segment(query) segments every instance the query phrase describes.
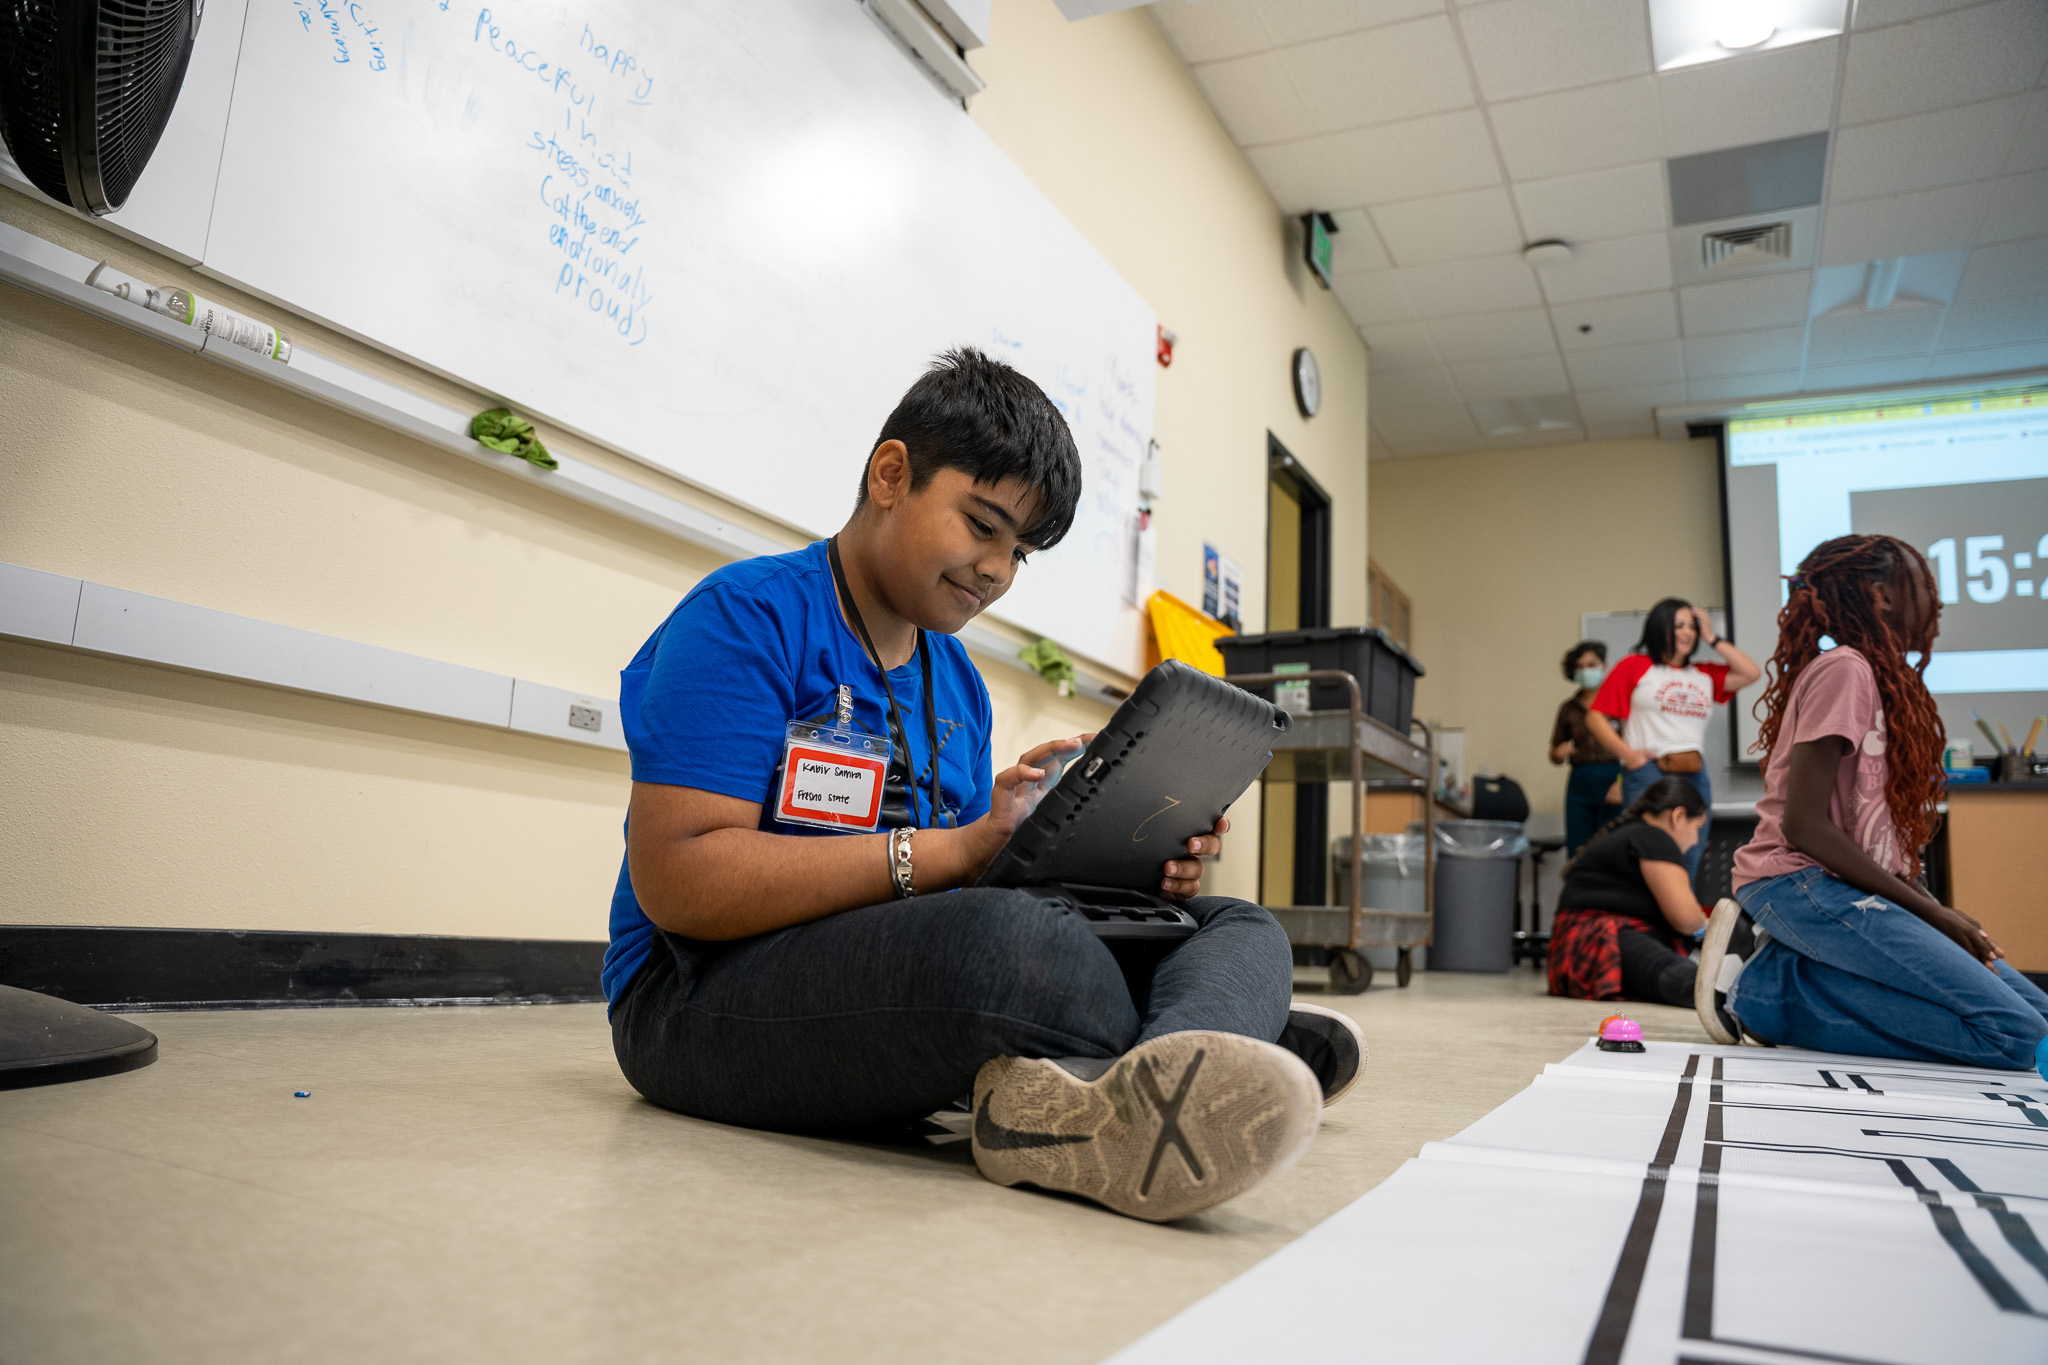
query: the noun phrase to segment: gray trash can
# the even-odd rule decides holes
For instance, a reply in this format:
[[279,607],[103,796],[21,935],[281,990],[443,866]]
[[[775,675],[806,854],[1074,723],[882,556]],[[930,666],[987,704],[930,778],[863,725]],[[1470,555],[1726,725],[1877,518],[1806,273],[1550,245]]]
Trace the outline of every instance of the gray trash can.
[[1431,970],[1506,973],[1512,965],[1512,946],[1519,861],[1529,848],[1520,822],[1452,820],[1436,822],[1437,852],[1434,936],[1426,963]]
[[[1362,905],[1368,909],[1420,913],[1426,909],[1425,884],[1426,846],[1421,834],[1364,834],[1361,851],[1362,871]],[[1343,908],[1350,905],[1351,836],[1345,834],[1334,841],[1332,855],[1333,904]]]

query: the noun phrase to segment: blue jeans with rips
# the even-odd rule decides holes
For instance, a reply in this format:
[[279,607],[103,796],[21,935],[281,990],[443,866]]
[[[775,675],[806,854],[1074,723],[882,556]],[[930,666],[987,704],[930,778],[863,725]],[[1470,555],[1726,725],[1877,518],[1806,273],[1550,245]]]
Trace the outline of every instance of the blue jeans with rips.
[[1742,970],[1728,1003],[1745,1027],[1773,1043],[1823,1051],[2016,1070],[2033,1070],[2035,1049],[2048,1030],[2048,995],[2001,959],[1991,971],[1946,935],[1884,897],[1869,895],[1815,867],[1748,884],[1736,892],[1737,900],[1771,939]]

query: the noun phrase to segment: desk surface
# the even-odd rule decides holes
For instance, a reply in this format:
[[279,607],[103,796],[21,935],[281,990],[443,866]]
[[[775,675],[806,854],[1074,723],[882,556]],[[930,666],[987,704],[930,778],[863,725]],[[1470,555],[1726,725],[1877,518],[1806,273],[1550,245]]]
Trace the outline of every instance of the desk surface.
[[2012,781],[1983,783],[1953,784],[1947,788],[1948,799],[1952,802],[1960,798],[1983,796],[1999,796],[2048,793],[2048,779],[2017,779]]

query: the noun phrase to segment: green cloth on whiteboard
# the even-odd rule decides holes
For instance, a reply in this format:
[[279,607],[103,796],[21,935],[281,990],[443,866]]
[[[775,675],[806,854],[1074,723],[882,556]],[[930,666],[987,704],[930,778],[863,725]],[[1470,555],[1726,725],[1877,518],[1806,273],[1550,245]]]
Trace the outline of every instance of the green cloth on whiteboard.
[[539,441],[532,423],[515,415],[508,408],[500,407],[480,413],[471,421],[470,434],[486,447],[523,458],[541,468],[552,470],[559,468],[558,462]]
[[1019,657],[1038,672],[1045,681],[1056,686],[1062,696],[1071,696],[1077,675],[1075,667],[1071,660],[1057,644],[1048,639],[1042,639],[1020,652]]

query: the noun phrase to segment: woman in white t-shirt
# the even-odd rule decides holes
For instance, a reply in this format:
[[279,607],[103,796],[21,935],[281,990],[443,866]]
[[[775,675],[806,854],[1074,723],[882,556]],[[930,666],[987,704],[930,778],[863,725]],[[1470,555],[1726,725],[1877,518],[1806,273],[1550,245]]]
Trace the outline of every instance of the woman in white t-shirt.
[[[1714,632],[1708,613],[1676,598],[1666,598],[1652,607],[1634,651],[1610,670],[1588,709],[1588,730],[1622,765],[1623,804],[1630,805],[1663,775],[1686,777],[1708,803],[1711,824],[1712,786],[1704,755],[1704,737],[1713,709],[1759,678],[1760,670],[1749,656]],[[1707,826],[1702,827],[1699,839],[1685,854],[1688,876],[1696,876],[1705,845]],[[1719,654],[1721,663],[1694,665],[1689,660],[1701,642]]]

